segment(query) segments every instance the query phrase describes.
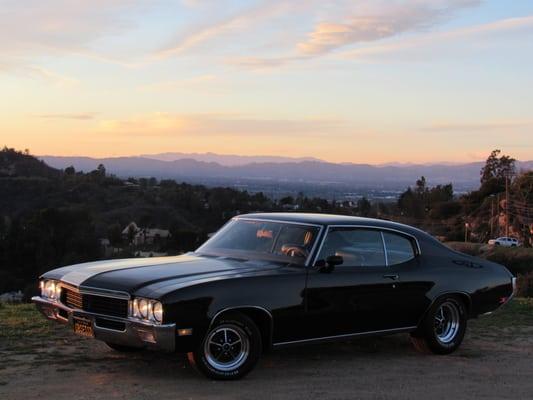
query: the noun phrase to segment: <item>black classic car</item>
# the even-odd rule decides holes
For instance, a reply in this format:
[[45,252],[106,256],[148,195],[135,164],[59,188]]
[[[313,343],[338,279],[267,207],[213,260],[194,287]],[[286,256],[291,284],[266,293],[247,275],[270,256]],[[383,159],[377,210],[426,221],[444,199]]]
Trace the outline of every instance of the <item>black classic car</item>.
[[101,340],[117,351],[130,351],[143,348],[187,353],[192,365],[212,379],[234,379],[242,377],[253,368],[263,351],[288,345],[398,333],[409,333],[416,348],[425,352],[448,354],[458,348],[464,337],[468,319],[491,312],[510,300],[514,292],[515,280],[505,267],[451,250],[429,235],[413,227],[382,220],[330,215],[294,213],[260,213],[235,217],[195,252],[172,257],[101,261],[55,269],[41,276],[41,295],[32,299],[46,317],[70,325],[75,333]]

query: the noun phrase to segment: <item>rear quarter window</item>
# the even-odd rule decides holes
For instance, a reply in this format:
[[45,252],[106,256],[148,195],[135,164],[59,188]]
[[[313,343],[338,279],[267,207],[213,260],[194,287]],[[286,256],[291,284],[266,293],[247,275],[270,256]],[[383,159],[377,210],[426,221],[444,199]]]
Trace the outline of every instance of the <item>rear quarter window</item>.
[[405,236],[389,232],[383,232],[383,236],[385,243],[387,254],[388,265],[394,265],[403,263],[408,261],[414,258],[416,254],[415,251],[413,240]]

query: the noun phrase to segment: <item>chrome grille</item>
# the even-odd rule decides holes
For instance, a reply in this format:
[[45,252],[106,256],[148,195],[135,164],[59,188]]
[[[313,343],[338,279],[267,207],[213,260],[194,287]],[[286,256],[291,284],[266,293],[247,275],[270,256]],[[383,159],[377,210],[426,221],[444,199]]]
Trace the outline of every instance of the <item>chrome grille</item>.
[[70,308],[77,309],[83,309],[83,303],[82,296],[79,292],[63,286],[61,293],[61,302]]
[[113,316],[126,318],[128,315],[128,300],[102,296],[96,295],[83,294],[83,310],[104,315],[108,315]]
[[128,300],[111,297],[89,294],[82,294],[76,289],[63,286],[60,299],[63,304],[72,309],[78,309],[98,314],[118,317],[127,318],[128,314]]

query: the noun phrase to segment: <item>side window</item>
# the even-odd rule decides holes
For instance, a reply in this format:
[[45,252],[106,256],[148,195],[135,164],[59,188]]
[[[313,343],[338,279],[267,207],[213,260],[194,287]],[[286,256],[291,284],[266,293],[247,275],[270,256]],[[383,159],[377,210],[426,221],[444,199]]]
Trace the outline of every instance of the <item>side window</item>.
[[273,252],[279,255],[289,255],[295,257],[307,258],[311,249],[311,247],[314,242],[317,231],[317,229],[306,226],[289,225],[282,227],[277,239]]
[[383,231],[383,235],[387,252],[387,257],[388,265],[393,265],[402,263],[407,261],[415,257],[415,254],[412,240],[406,237],[397,234]]
[[376,230],[353,228],[334,228],[329,231],[326,238],[317,260],[324,260],[331,255],[342,256],[344,261],[341,266],[354,267],[362,267],[385,266],[386,264],[382,238],[380,231]]

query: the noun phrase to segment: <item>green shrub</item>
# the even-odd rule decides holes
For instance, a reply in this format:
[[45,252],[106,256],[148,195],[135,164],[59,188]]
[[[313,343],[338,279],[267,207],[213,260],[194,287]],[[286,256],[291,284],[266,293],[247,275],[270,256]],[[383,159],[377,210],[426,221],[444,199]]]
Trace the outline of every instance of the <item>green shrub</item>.
[[528,272],[533,272],[533,248],[526,248],[522,247],[516,248],[510,248],[491,246],[484,244],[464,242],[449,242],[445,244],[457,251],[489,260],[505,266],[514,274],[524,274]]
[[480,256],[482,249],[483,245],[482,244],[467,242],[447,242],[446,245],[456,251],[457,251],[474,256]]
[[525,274],[529,272],[533,272],[533,248],[508,248],[494,247],[489,249],[486,253],[481,254],[482,257],[505,266],[515,275],[521,274]]

